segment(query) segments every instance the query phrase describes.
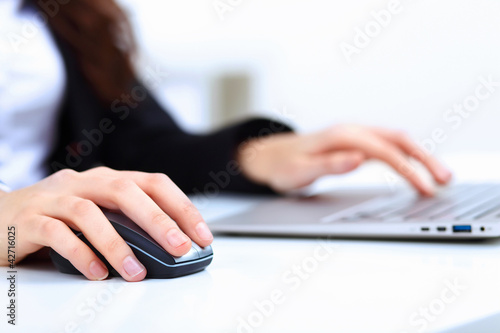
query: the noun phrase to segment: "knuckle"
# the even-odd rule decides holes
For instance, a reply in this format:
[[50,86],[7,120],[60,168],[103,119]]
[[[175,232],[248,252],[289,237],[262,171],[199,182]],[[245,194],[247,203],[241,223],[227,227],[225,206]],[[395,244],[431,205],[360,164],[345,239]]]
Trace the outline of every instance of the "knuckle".
[[121,249],[123,247],[124,243],[123,239],[118,236],[117,236],[108,240],[105,245],[105,250],[109,253],[114,253]]
[[412,149],[409,154],[412,158],[419,160],[423,162],[429,161],[431,159],[431,155],[424,149],[421,148],[421,147],[417,147],[413,149]]
[[186,216],[190,216],[190,217],[199,215],[199,211],[191,201],[187,200],[181,204],[181,209],[182,213]]
[[56,182],[65,183],[74,181],[78,175],[78,172],[75,171],[71,169],[64,169],[57,172],[51,176],[49,177],[52,179]]
[[92,201],[85,199],[74,199],[71,201],[73,201],[70,206],[70,211],[79,216],[83,216],[87,215],[91,213],[95,210],[96,206],[95,205]]
[[399,167],[399,172],[406,177],[413,177],[418,178],[417,173],[416,175],[416,170],[410,163],[406,163],[402,162]]
[[78,260],[82,255],[82,251],[81,247],[77,245],[73,245],[68,249],[68,253],[70,258]]
[[111,189],[117,192],[124,192],[130,190],[135,184],[132,180],[125,178],[119,178],[112,180],[110,185]]
[[55,237],[60,229],[60,226],[58,221],[51,219],[43,219],[40,223],[39,228],[39,232],[42,237],[47,240],[51,240],[55,239]]
[[98,173],[107,173],[112,170],[108,167],[102,166],[100,166],[93,169],[93,170]]
[[163,212],[160,212],[156,211],[151,214],[151,218],[150,220],[152,225],[161,226],[163,226],[171,222],[171,220],[168,215]]
[[387,150],[380,150],[379,155],[379,159],[384,162],[389,164],[390,165],[397,165],[399,166],[406,165],[407,162],[401,154],[397,151],[389,149],[385,149]]
[[147,179],[148,182],[153,185],[157,185],[164,184],[171,181],[169,177],[165,174],[161,173],[151,173],[153,174],[148,174]]

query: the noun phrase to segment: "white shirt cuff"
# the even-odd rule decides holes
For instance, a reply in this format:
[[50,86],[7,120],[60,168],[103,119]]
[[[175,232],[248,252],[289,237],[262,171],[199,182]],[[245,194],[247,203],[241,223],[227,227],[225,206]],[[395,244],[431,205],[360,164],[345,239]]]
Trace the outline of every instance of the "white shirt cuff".
[[4,183],[0,180],[0,191],[9,192],[12,190]]

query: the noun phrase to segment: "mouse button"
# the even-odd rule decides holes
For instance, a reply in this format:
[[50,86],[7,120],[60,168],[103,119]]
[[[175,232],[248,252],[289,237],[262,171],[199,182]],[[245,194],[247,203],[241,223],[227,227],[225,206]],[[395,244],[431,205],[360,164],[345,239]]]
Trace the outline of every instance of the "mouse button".
[[121,214],[118,214],[110,212],[104,212],[105,215],[110,221],[120,225],[140,235],[159,247],[161,248],[161,247],[147,232],[137,225],[137,224],[127,217]]
[[185,262],[193,260],[199,259],[200,257],[198,250],[193,246],[189,251],[188,253],[182,256],[178,257],[173,256],[175,262],[178,263]]
[[197,249],[199,254],[199,258],[202,258],[207,257],[213,255],[212,247],[210,245],[206,247],[203,248],[193,242],[192,244],[193,248],[195,248]]
[[[108,218],[110,222],[122,238],[130,245],[132,244],[147,251],[151,255],[160,260],[168,264],[175,264],[175,261],[171,255],[145,231],[129,218],[123,215],[109,212],[104,212],[106,217]],[[141,237],[137,237],[138,234]]]
[[137,256],[137,252],[141,252],[147,253],[148,258],[152,257],[168,265],[172,265],[176,264],[174,257],[170,254],[157,243],[153,240],[147,239],[141,236],[137,237],[138,233],[118,223],[111,221],[111,223],[114,227],[118,233],[132,249]]

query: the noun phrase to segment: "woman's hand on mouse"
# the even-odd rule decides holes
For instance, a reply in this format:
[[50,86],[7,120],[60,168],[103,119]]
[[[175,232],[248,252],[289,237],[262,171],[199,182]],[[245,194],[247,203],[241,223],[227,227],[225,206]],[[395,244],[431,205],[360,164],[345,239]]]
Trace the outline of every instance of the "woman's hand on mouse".
[[[120,210],[134,221],[149,234],[172,255],[179,256],[187,253],[191,248],[191,239],[203,247],[210,245],[213,237],[201,215],[185,194],[165,174],[152,174],[129,171],[116,171],[103,166],[80,173],[69,170],[62,170],[31,186],[8,193],[0,192],[0,225],[2,237],[7,234],[7,226],[16,225],[16,263],[45,246],[51,247],[70,262],[90,280],[100,280],[106,278],[108,274],[106,267],[90,248],[79,239],[70,229],[81,231],[93,245],[126,281],[141,281],[146,275],[146,269],[137,259],[131,249],[118,234],[98,206],[114,210]],[[6,248],[0,253],[0,265],[8,265]],[[2,239],[0,244],[7,244]]]
[[343,174],[355,169],[368,159],[377,159],[385,162],[405,178],[423,195],[432,195],[434,191],[433,187],[420,176],[410,162],[410,158],[414,158],[424,165],[438,184],[446,184],[451,178],[451,172],[447,169],[432,156],[422,149],[403,132],[373,127],[350,125],[337,125],[316,133],[304,135],[290,133],[280,134],[254,139],[244,143],[240,146],[237,159],[244,174],[250,179],[256,182],[267,185],[279,192],[283,192],[303,187],[310,184],[320,177],[329,174]]

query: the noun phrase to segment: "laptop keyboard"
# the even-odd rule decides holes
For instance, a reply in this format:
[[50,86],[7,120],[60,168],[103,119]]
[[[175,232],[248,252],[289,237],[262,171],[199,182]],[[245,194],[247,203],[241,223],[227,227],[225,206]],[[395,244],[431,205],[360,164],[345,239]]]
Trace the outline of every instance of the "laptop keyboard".
[[414,195],[404,195],[398,194],[374,199],[344,211],[323,218],[322,223],[335,222],[375,221],[390,222],[417,221],[417,220],[436,221],[450,220],[470,222],[500,220],[500,184],[462,184],[446,190],[431,198],[425,198]]

